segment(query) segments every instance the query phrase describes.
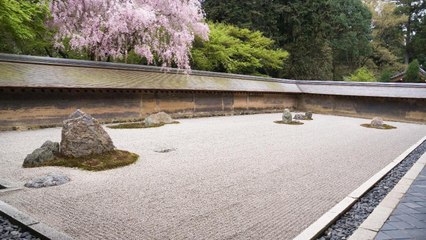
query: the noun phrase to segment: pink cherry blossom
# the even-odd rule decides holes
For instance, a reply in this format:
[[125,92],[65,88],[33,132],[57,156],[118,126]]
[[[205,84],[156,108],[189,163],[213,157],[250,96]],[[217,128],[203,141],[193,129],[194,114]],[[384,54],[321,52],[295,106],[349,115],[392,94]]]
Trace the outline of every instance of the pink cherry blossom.
[[204,15],[199,0],[52,0],[50,6],[53,18],[51,23],[57,30],[55,37],[55,47],[63,47],[63,42],[69,40],[70,47],[75,50],[91,53],[95,60],[104,60],[110,57],[122,59],[127,57],[128,53],[132,51],[147,59],[148,63],[153,63],[154,59],[159,59],[166,67],[175,64],[180,68],[189,69],[189,52],[196,35],[207,41],[209,30],[204,20]]

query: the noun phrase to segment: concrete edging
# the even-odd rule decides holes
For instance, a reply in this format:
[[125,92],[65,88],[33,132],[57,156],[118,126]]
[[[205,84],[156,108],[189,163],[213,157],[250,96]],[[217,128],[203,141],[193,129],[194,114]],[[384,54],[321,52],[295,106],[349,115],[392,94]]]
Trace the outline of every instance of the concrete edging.
[[[360,198],[372,188],[388,173],[397,165],[403,160],[416,148],[426,140],[426,136],[425,136],[401,154],[385,167],[360,186],[332,208],[324,214],[307,228],[294,238],[294,240],[301,240],[314,239],[318,237],[331,225],[353,205]],[[416,163],[403,178],[408,175],[417,163]]]
[[0,212],[7,217],[20,224],[25,226],[31,233],[43,239],[62,240],[71,240],[73,239],[69,236],[52,228],[45,224],[40,222],[37,220],[2,201],[0,201]]
[[369,216],[350,237],[349,240],[363,240],[374,239],[394,210],[398,205],[400,201],[404,195],[408,190],[417,177],[426,165],[426,154],[424,154],[401,179],[388,195],[383,199],[380,203]]

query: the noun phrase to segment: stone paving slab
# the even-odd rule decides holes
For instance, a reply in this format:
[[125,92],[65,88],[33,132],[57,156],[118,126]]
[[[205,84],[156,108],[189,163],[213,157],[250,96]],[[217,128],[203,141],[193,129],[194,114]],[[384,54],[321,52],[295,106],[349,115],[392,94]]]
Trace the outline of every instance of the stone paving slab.
[[[426,135],[426,125],[391,122],[398,129],[386,131],[359,127],[369,121],[364,119],[319,115],[314,115],[314,121],[307,121],[301,126],[284,125],[272,123],[281,118],[281,114],[264,114],[258,115],[179,120],[179,124],[150,129],[127,130],[123,129],[107,129],[117,147],[137,153],[142,157],[135,164],[118,169],[99,172],[91,172],[74,169],[54,167],[22,169],[21,165],[26,155],[47,140],[60,141],[60,128],[20,132],[0,132],[0,176],[11,182],[22,182],[52,172],[58,172],[70,177],[71,182],[60,186],[40,189],[26,189],[0,194],[0,199],[76,239],[289,239],[294,237],[388,164],[413,144]],[[154,152],[159,148],[176,148],[174,152],[164,153]]]
[[380,230],[375,238],[377,240],[402,239],[426,239],[426,168],[423,169],[413,183],[383,226]]

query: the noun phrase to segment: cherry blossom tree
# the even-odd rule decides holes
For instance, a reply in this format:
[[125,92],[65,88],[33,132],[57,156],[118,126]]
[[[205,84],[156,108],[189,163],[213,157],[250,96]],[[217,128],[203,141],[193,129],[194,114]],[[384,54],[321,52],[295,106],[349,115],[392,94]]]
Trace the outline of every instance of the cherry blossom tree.
[[180,68],[189,69],[190,49],[196,35],[204,39],[208,39],[209,28],[204,19],[204,15],[199,0],[52,0],[50,6],[52,17],[51,23],[57,30],[55,37],[56,47],[63,48],[66,41],[73,50],[86,51],[92,60],[105,60],[109,58],[126,58],[131,51],[146,59],[149,65],[157,60],[165,66],[175,64]]

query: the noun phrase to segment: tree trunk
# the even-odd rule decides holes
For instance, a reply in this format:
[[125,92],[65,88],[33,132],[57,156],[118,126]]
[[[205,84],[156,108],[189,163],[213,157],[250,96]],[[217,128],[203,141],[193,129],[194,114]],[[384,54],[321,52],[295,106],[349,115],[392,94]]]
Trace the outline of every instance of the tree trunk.
[[410,6],[410,10],[408,16],[407,28],[406,39],[404,55],[404,60],[405,64],[409,64],[410,60],[410,54],[409,50],[411,42],[411,19],[413,14],[414,9]]

